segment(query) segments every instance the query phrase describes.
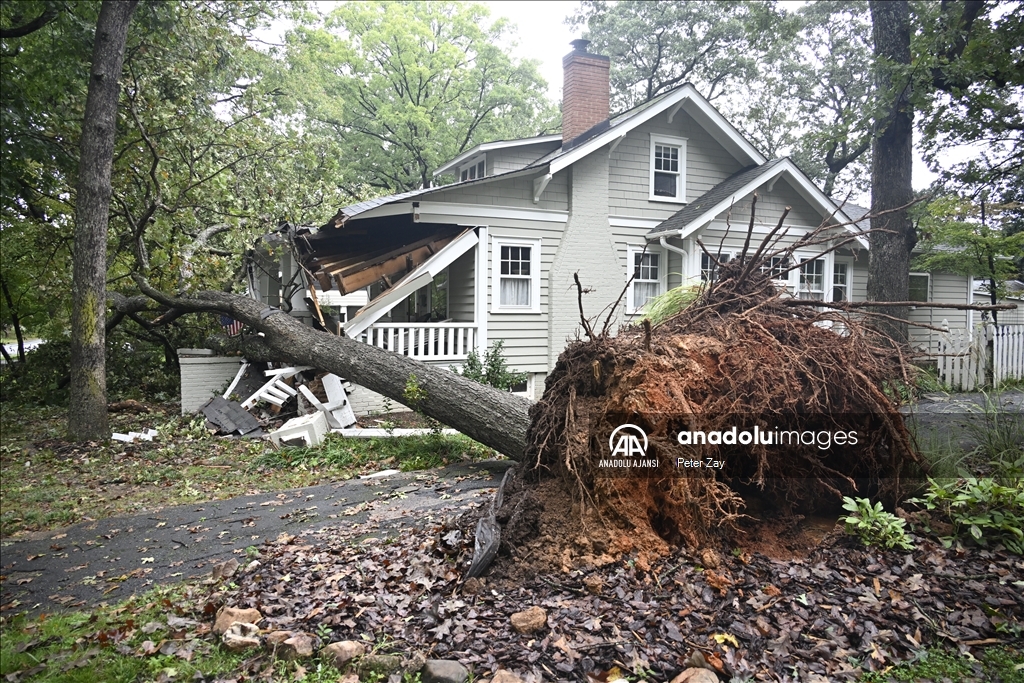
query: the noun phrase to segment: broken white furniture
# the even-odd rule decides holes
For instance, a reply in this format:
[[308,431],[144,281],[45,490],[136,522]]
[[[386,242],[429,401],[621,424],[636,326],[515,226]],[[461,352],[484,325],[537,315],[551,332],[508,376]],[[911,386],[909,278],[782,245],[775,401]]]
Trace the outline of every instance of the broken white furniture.
[[283,381],[301,372],[311,368],[304,366],[302,367],[291,367],[266,371],[264,374],[271,379],[241,404],[244,409],[251,409],[258,401],[263,400],[281,406],[291,397],[296,396],[297,391]]
[[323,377],[321,381],[328,396],[327,404],[321,403],[308,387],[303,384],[299,389],[305,399],[325,415],[331,429],[342,429],[355,423],[356,419],[341,379],[337,375],[329,374]]
[[125,434],[114,432],[111,437],[114,440],[129,443],[133,443],[138,439],[146,441],[152,441],[154,437],[158,435],[157,429],[149,429],[144,432],[136,432],[132,431]]
[[324,413],[319,411],[308,415],[288,420],[282,427],[270,434],[272,442],[280,447],[283,442],[301,439],[306,445],[311,447],[320,445],[327,431],[327,420]]

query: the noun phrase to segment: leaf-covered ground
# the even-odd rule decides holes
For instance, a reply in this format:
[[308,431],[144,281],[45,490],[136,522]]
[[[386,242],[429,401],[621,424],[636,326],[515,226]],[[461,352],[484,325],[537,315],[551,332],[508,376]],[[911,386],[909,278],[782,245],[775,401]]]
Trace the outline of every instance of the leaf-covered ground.
[[[836,533],[805,559],[779,561],[738,549],[733,553],[677,553],[643,572],[628,560],[590,569],[461,582],[472,544],[454,515],[465,512],[465,504],[453,507],[446,521],[423,520],[413,528],[408,519],[378,514],[363,524],[330,526],[300,537],[284,536],[261,547],[228,581],[152,593],[113,609],[28,620],[5,618],[2,673],[11,680],[161,680],[277,680],[337,681],[338,675],[316,659],[298,663],[277,661],[267,652],[227,654],[209,633],[213,616],[222,605],[258,608],[264,616],[262,630],[306,630],[323,643],[348,639],[363,641],[380,652],[458,659],[479,679],[503,667],[519,673],[527,683],[549,680],[589,681],[617,668],[631,680],[666,681],[701,657],[725,681],[944,681],[952,677],[964,683],[1017,683],[1024,680],[1024,559],[1001,552],[974,548],[949,549],[920,536],[913,552],[869,551]],[[510,615],[536,605],[547,611],[546,627],[524,636],[511,628]]]
[[0,446],[0,536],[7,537],[66,526],[81,521],[140,512],[169,506],[307,486],[346,479],[363,472],[389,467],[406,470],[434,467],[463,460],[493,457],[493,452],[464,437],[412,438],[385,440],[344,440],[331,437],[321,449],[294,448],[277,451],[268,441],[217,437],[211,434],[202,418],[180,417],[175,404],[148,406],[153,412],[111,414],[111,430],[123,433],[155,428],[160,434],[153,442],[74,443],[65,440],[66,414],[62,409],[4,407],[0,415],[3,437]]

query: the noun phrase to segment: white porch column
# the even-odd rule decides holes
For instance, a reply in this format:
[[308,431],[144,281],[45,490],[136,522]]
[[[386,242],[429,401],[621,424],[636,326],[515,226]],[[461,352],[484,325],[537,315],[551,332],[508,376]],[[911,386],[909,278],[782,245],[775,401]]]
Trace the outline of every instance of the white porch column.
[[488,228],[480,225],[477,229],[478,241],[476,247],[475,285],[474,298],[474,317],[477,325],[476,338],[476,349],[478,356],[483,357],[488,345],[488,311],[487,300],[489,273],[489,249]]

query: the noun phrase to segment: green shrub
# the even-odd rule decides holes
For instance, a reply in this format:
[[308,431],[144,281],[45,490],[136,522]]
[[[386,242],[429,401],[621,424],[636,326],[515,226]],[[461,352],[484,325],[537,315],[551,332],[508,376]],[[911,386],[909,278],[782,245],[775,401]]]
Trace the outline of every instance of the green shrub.
[[945,482],[929,479],[929,487],[923,498],[910,501],[923,505],[927,510],[938,512],[953,524],[955,537],[971,536],[979,545],[986,546],[990,543],[1001,543],[1013,553],[1024,555],[1024,480],[1024,457],[1015,463],[1003,466],[1003,472],[998,477],[966,477]]
[[454,365],[450,369],[454,372],[468,379],[506,391],[526,381],[528,373],[509,370],[503,351],[504,340],[497,340],[485,353],[482,362],[475,350],[470,352],[461,372]]
[[844,497],[843,509],[850,511],[850,515],[841,519],[845,523],[847,533],[858,536],[865,545],[873,545],[888,549],[896,547],[909,551],[913,546],[905,530],[905,521],[884,510],[881,502],[877,502],[873,507],[867,498],[854,499],[850,497]]

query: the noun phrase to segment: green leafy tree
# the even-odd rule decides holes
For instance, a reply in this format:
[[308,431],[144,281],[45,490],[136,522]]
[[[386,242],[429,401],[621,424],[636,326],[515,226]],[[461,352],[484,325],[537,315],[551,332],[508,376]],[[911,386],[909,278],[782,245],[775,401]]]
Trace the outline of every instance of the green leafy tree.
[[[136,10],[127,38],[113,162],[105,276],[111,306],[105,327],[127,324],[125,334],[161,348],[169,366],[176,364],[175,345],[207,327],[183,321],[166,330],[153,324],[152,302],[138,295],[129,276],[139,270],[170,291],[228,287],[239,278],[241,258],[256,236],[277,228],[282,221],[314,222],[333,212],[345,196],[338,187],[345,184],[338,139],[302,128],[296,121],[294,103],[283,86],[282,64],[254,47],[249,37],[276,16],[269,3],[201,2],[197,3],[144,3]],[[19,38],[2,38],[2,148],[4,173],[0,177],[0,236],[4,251],[0,272],[6,291],[0,311],[6,323],[15,320],[49,339],[62,340],[69,330],[74,207],[77,201],[78,151],[88,78],[92,36],[100,3],[67,3],[45,27]],[[5,13],[3,26],[18,23]],[[126,311],[118,301],[136,306]]]
[[[925,209],[918,223],[924,253],[915,259],[915,267],[924,270],[937,270],[984,278],[992,305],[1005,293],[1005,282],[1016,275],[1017,266],[1012,258],[1024,253],[1024,232],[1011,233],[1006,206],[986,204],[983,198],[979,203],[957,195],[947,195],[934,200]],[[993,312],[993,318],[997,320],[997,312]]]
[[778,31],[786,29],[779,24],[779,16],[770,2],[649,2],[632,0],[612,3],[601,0],[585,0],[578,11],[566,22],[575,27],[586,27],[584,36],[593,42],[592,51],[612,57],[611,78],[613,104],[621,111],[649,100],[676,86],[689,82],[711,101],[756,78],[759,59],[767,55]]
[[551,131],[557,123],[556,111],[543,95],[546,87],[533,60],[517,61],[506,54],[513,32],[506,20],[489,21],[486,6],[452,2],[362,2],[342,4],[322,20],[301,14],[299,25],[288,34],[286,59],[304,120],[308,127],[323,126],[344,142],[342,155],[358,180],[378,191],[398,192],[431,185],[433,170],[478,143],[499,139],[520,138]]

